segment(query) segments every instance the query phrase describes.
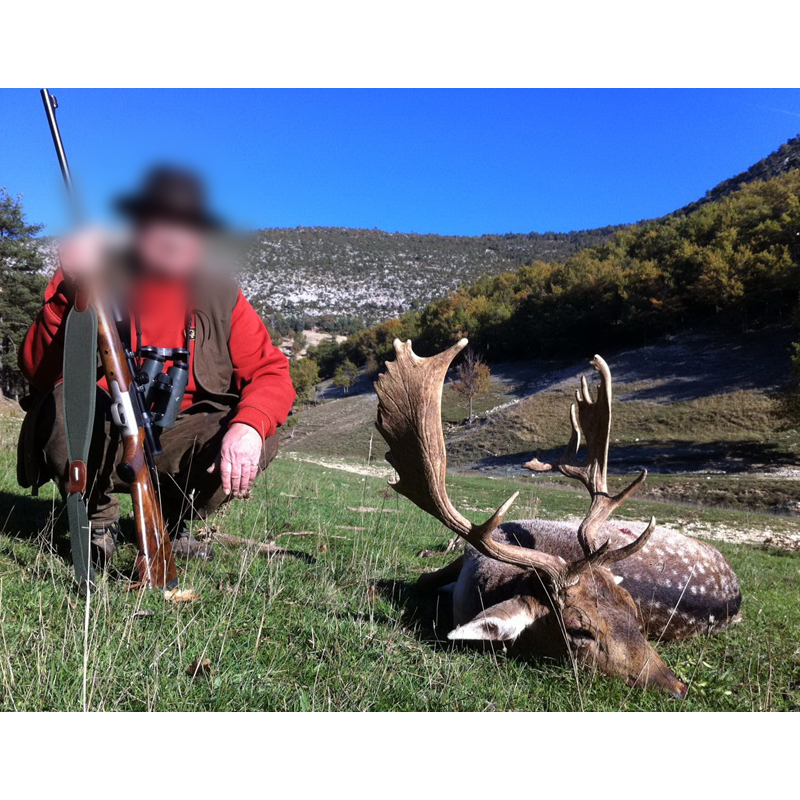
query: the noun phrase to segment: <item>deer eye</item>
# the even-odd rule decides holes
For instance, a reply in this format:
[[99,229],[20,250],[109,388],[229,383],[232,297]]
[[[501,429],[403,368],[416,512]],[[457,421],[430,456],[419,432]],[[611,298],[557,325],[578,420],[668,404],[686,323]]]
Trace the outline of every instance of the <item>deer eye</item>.
[[595,636],[592,631],[581,627],[577,627],[575,628],[567,628],[567,632],[570,637],[575,640],[594,640]]

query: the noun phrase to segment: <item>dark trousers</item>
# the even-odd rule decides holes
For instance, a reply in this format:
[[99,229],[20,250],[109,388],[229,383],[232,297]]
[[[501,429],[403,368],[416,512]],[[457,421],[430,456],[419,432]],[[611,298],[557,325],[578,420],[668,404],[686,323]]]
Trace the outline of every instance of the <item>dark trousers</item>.
[[[173,429],[163,432],[160,439],[163,453],[155,459],[163,512],[166,520],[173,526],[184,519],[201,518],[216,510],[229,498],[222,489],[220,472],[207,473],[220,451],[223,437],[234,414],[234,409],[209,401],[202,401],[181,412]],[[127,492],[127,486],[118,479],[115,468],[121,457],[122,448],[120,435],[110,416],[111,399],[107,393],[98,388],[94,431],[87,466],[89,515],[95,527],[116,521],[119,515],[119,500],[116,493]],[[33,456],[38,462],[38,485],[49,479],[56,481],[62,496],[66,497],[68,482],[68,463],[62,402],[63,392],[60,383],[30,411],[23,425],[32,427],[23,441],[34,450]],[[262,472],[276,456],[278,449],[277,435],[265,439],[260,466]]]

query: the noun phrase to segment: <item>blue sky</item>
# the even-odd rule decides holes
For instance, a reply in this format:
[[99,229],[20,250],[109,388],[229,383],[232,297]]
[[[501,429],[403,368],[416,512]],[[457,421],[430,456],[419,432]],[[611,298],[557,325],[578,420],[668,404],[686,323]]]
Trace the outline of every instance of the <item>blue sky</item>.
[[[60,101],[59,120],[76,182],[92,215],[101,222],[110,220],[109,199],[135,184],[143,168],[155,160],[174,160],[201,168],[210,182],[215,207],[234,224],[250,227],[342,226],[425,233],[470,234],[580,229],[659,216],[702,196],[708,188],[749,166],[800,132],[800,90],[80,90],[51,88]],[[58,233],[67,223],[60,178],[38,90],[0,90],[0,185],[23,196],[29,220],[47,223],[46,233]]]

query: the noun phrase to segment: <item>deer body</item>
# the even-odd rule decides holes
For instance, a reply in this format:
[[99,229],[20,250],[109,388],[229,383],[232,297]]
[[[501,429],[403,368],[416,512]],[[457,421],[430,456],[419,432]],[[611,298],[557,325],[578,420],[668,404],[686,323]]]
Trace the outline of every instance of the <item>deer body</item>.
[[[720,631],[740,618],[741,593],[736,575],[726,558],[712,546],[675,532],[657,528],[641,550],[609,568],[634,601],[647,637],[664,641]],[[519,595],[519,578],[526,570],[486,557],[469,545],[454,591],[453,615],[456,626],[464,625],[493,605]],[[541,520],[522,520],[504,523],[493,534],[496,539],[545,552],[571,562],[581,556],[574,524]],[[632,542],[636,537],[629,529],[607,522],[600,530],[600,538],[611,542],[614,549]]]
[[654,517],[638,535],[607,520],[646,480],[646,469],[615,496],[607,488],[607,465],[611,428],[612,384],[609,366],[597,355],[591,362],[601,377],[596,397],[584,377],[570,411],[571,435],[563,456],[553,464],[532,460],[525,467],[538,472],[555,470],[583,484],[590,496],[589,510],[579,526],[534,520],[502,523],[517,494],[513,495],[485,522],[477,525],[461,514],[448,497],[446,483],[446,451],[441,424],[441,389],[452,360],[468,343],[464,338],[447,350],[427,359],[415,355],[409,342],[394,341],[396,356],[376,382],[378,401],[377,427],[390,448],[386,457],[399,476],[390,485],[467,542],[466,555],[444,569],[421,576],[418,586],[431,588],[455,581],[454,616],[457,626],[447,637],[456,640],[505,642],[513,651],[536,656],[565,657],[638,686],[659,688],[682,698],[687,688],[667,667],[646,637],[675,639],[724,627],[736,617],[741,599],[737,580],[728,562],[712,547],[676,534],[656,532]]

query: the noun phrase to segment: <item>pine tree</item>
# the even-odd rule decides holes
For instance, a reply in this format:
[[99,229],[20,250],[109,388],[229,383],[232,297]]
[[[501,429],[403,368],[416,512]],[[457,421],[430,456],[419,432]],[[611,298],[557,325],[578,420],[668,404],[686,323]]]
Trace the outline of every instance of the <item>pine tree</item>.
[[17,366],[17,354],[25,334],[41,304],[46,278],[41,274],[44,264],[34,236],[43,229],[43,225],[27,224],[20,197],[13,197],[4,188],[0,188],[0,396],[18,396],[25,389],[25,382]]

